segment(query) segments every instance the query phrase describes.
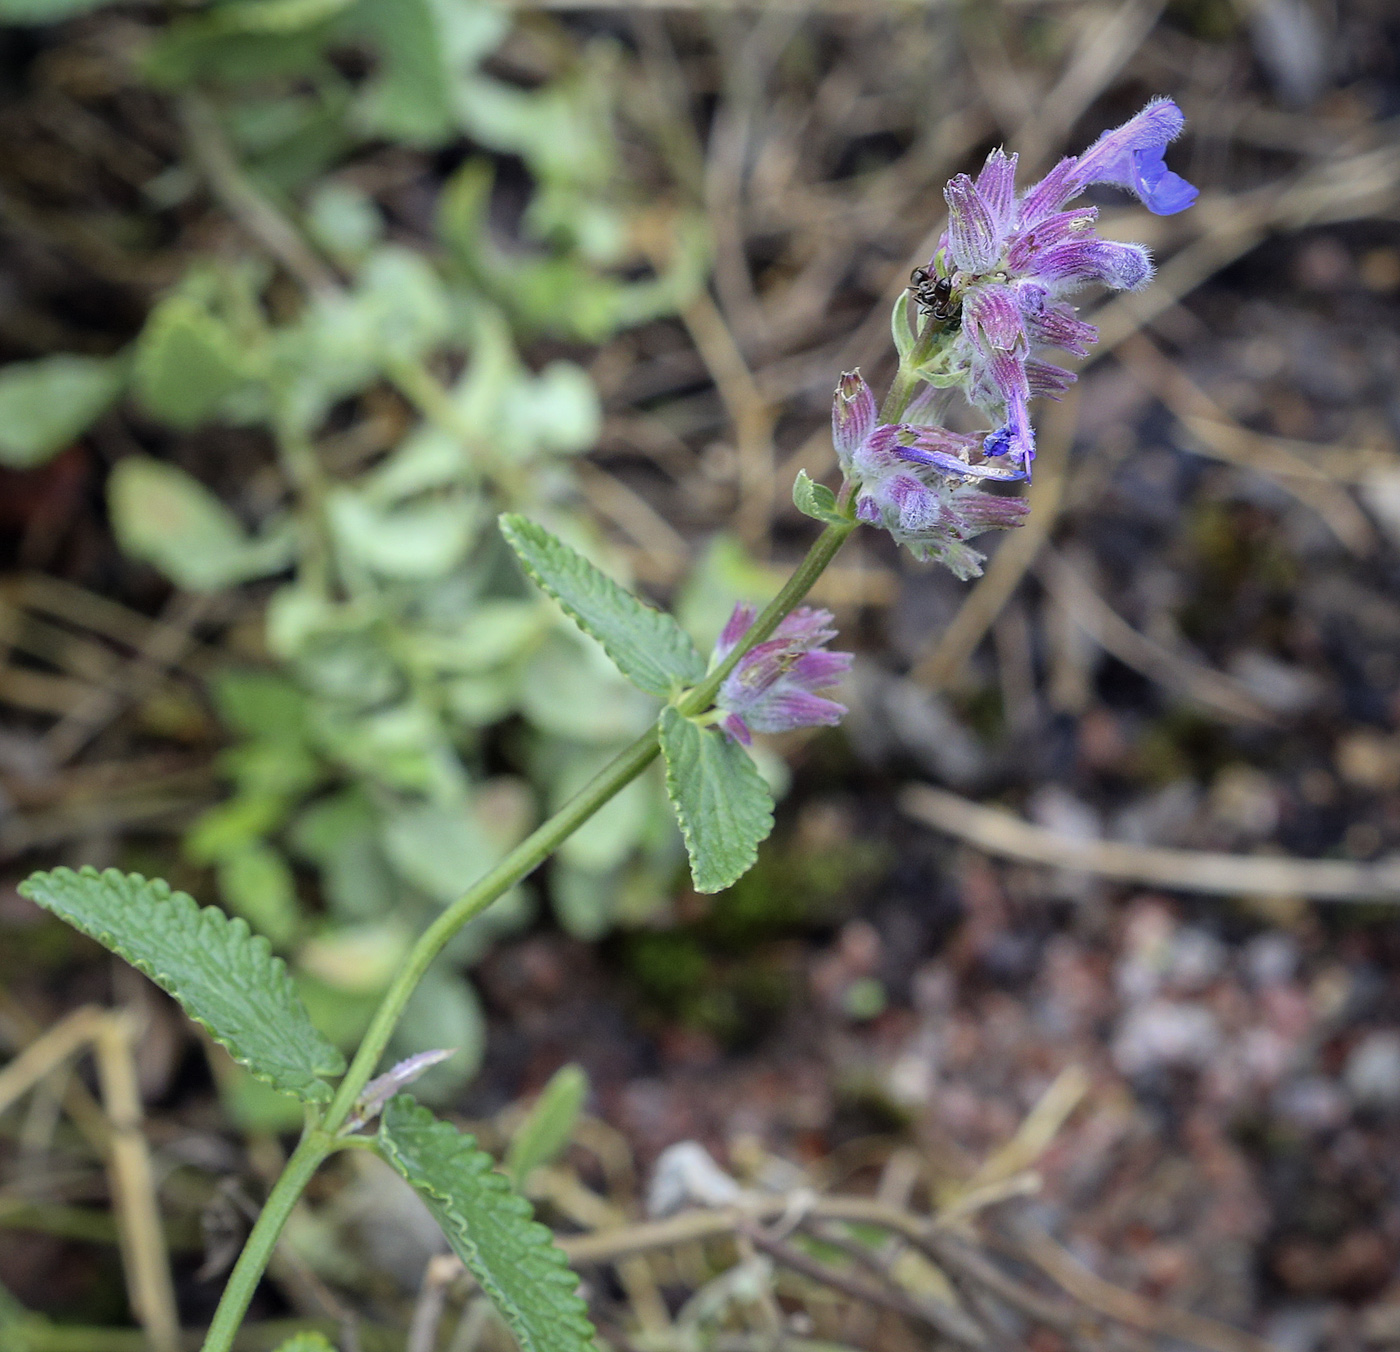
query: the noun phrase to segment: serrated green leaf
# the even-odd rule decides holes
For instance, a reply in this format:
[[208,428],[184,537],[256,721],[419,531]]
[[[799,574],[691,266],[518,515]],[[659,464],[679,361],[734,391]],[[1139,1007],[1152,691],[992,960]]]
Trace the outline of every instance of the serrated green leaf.
[[7,364],[0,372],[0,463],[19,470],[39,466],[69,445],[99,417],[119,393],[125,379],[125,363],[116,359],[60,354],[33,361]]
[[507,1179],[493,1168],[491,1157],[477,1148],[473,1138],[438,1120],[407,1095],[397,1096],[385,1109],[377,1139],[383,1156],[415,1189],[438,1221],[453,1249],[507,1321],[523,1352],[595,1352],[595,1334],[577,1290],[578,1281],[546,1228],[532,1220],[530,1204],[512,1190]]
[[504,514],[500,519],[502,532],[531,578],[559,603],[580,628],[599,641],[619,670],[641,690],[665,698],[680,686],[701,680],[705,671],[705,663],[691,641],[670,616],[647,606],[548,531],[518,514]]
[[666,786],[686,843],[695,888],[702,893],[718,892],[733,883],[751,867],[757,856],[757,846],[773,830],[772,796],[748,753],[717,731],[702,728],[670,706],[661,712],[660,745],[666,764]]
[[244,921],[212,907],[202,908],[187,894],[171,890],[168,883],[110,869],[100,874],[90,866],[77,873],[65,868],[34,874],[19,886],[22,894],[136,966],[169,994],[245,1067],[274,1088],[312,1102],[329,1102],[332,1090],[322,1077],[343,1074],[345,1059],[313,1025],[281,960],[272,956],[266,939],[252,934]]
[[284,948],[295,934],[300,918],[294,879],[290,868],[281,852],[263,841],[256,841],[218,861],[217,877],[220,896],[230,911],[242,916],[274,945]]
[[578,1064],[566,1064],[553,1075],[512,1137],[506,1155],[505,1170],[518,1187],[532,1170],[551,1161],[568,1145],[589,1090],[588,1075]]
[[847,519],[838,510],[836,496],[830,488],[813,481],[804,469],[798,474],[793,487],[793,501],[798,510],[807,516],[825,524],[844,524]]

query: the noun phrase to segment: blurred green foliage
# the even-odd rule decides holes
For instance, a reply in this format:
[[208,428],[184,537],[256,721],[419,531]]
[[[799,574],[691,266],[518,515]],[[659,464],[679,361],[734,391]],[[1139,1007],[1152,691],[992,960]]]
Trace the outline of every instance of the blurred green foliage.
[[[657,702],[623,682],[597,647],[528,587],[493,528],[499,509],[527,511],[625,583],[631,579],[578,508],[571,461],[599,436],[600,400],[584,368],[563,358],[531,370],[516,343],[541,336],[588,344],[675,309],[705,281],[708,253],[702,217],[628,177],[616,133],[627,58],[618,46],[533,19],[525,30],[487,0],[225,0],[174,11],[152,31],[143,72],[186,129],[189,154],[148,185],[153,202],[176,206],[206,182],[263,249],[197,261],[155,306],[131,348],[110,359],[57,355],[0,370],[0,462],[23,468],[44,462],[124,396],[142,417],[187,432],[215,423],[257,429],[276,447],[284,488],[270,509],[225,503],[176,464],[134,454],[115,465],[107,497],[120,546],[187,590],[210,592],[276,577],[266,608],[267,665],[218,673],[210,693],[231,740],[219,763],[229,794],[188,832],[189,860],[214,872],[223,904],[269,938],[287,958],[317,1023],[353,1044],[411,936],[656,717]],[[667,893],[683,854],[657,771],[631,786],[568,842],[550,873],[558,921],[581,938],[651,914]],[[416,1092],[440,1098],[473,1074],[481,1058],[482,1014],[462,968],[530,916],[536,899],[522,887],[462,931],[411,1003],[393,1048],[458,1047],[459,1055],[427,1074]],[[389,144],[461,158],[437,196],[433,238],[406,241],[356,172],[357,158]],[[328,455],[325,440],[368,417],[362,401],[389,386],[415,415],[395,444],[347,459]],[[493,186],[501,165],[524,166],[530,191],[511,239],[493,221]],[[45,24],[97,6],[90,0],[3,0],[0,19]],[[229,1100],[266,1123],[266,1096],[228,1074]],[[709,600],[754,592],[753,577],[701,588]]]

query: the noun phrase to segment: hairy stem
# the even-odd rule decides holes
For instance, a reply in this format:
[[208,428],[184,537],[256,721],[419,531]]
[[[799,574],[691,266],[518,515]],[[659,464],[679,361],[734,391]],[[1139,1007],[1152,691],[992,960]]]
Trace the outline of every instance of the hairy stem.
[[[379,1063],[407,1003],[432,961],[455,933],[543,863],[581,825],[645,769],[660,752],[654,725],[623,751],[560,810],[540,826],[448,908],[419,938],[383,999],[323,1119],[306,1132],[272,1190],[232,1274],[205,1340],[203,1352],[227,1352],[294,1203],[320,1163],[343,1143],[335,1138]],[[801,601],[856,527],[855,520],[827,526],[774,600],[763,611],[730,656],[678,702],[678,711],[690,717],[709,708],[723,680],[747,651],[764,640]]]
[[918,389],[920,382],[913,370],[901,363],[892,382],[889,390],[879,410],[879,420],[882,424],[895,423],[900,421]]
[[205,1352],[227,1352],[231,1347],[249,1303],[268,1264],[280,1233],[303,1190],[321,1163],[331,1151],[334,1142],[323,1128],[306,1131],[288,1161],[267,1199],[225,1288],[204,1342]]

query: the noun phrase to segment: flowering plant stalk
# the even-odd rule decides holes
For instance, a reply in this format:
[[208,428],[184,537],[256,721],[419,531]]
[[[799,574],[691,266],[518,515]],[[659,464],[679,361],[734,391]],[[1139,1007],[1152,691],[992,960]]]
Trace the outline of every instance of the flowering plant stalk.
[[[835,634],[830,613],[801,604],[816,580],[861,523],[886,530],[920,559],[941,562],[962,579],[979,574],[983,558],[968,542],[987,530],[1019,526],[1028,507],[1006,489],[1029,478],[1035,451],[1029,400],[1062,392],[1075,376],[1040,356],[1051,347],[1081,356],[1097,336],[1066,299],[1087,283],[1130,289],[1147,283],[1152,265],[1144,248],[1097,238],[1094,207],[1069,207],[1086,187],[1106,182],[1131,190],[1155,213],[1189,207],[1196,190],[1165,168],[1163,151],[1183,125],[1175,104],[1159,99],[1020,195],[1015,190],[1016,158],[996,149],[976,179],[960,174],[946,186],[949,224],[936,252],[895,306],[893,324],[899,366],[882,405],[858,372],[842,375],[833,403],[833,439],[843,478],[837,492],[799,476],[793,500],[824,528],[784,587],[760,613],[738,606],[707,662],[671,617],[645,606],[544,529],[518,516],[502,517],[502,531],[526,571],[607,654],[625,677],[663,703],[656,723],[440,915],[411,948],[349,1066],[313,1026],[280,964],[242,922],[131,874],[57,871],[28,879],[25,894],[132,961],[171,994],[254,1074],[305,1102],[306,1130],[268,1198],[231,1276],[205,1341],[206,1352],[228,1351],[287,1217],[319,1164],[338,1149],[374,1148],[414,1186],[527,1352],[584,1352],[594,1335],[561,1254],[476,1144],[401,1092],[441,1054],[426,1051],[375,1077],[392,1032],[429,965],[458,931],[543,863],[581,825],[660,755],[697,890],[718,891],[745,873],[772,824],[772,801],[745,748],[754,734],[837,723],[846,709],[823,693],[849,670],[851,656],[826,648]],[[981,432],[955,431],[943,422],[953,390],[992,425]]]

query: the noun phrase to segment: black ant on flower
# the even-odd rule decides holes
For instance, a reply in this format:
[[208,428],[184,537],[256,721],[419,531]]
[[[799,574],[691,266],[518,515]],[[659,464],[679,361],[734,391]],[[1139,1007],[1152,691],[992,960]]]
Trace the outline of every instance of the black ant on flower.
[[953,297],[953,285],[951,279],[934,276],[926,267],[916,267],[911,274],[911,288],[922,316],[931,318],[942,325],[950,326],[956,323],[960,315],[961,301]]

